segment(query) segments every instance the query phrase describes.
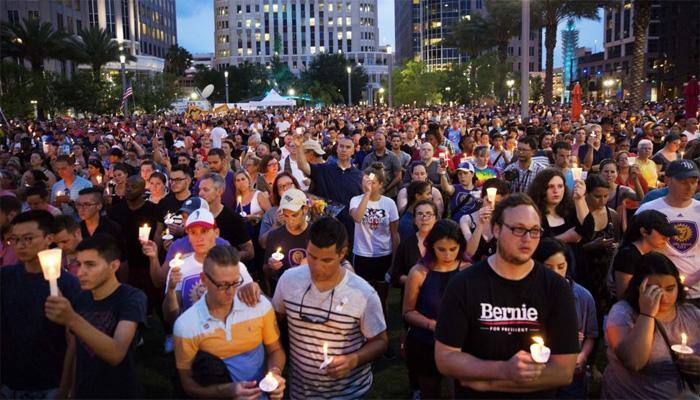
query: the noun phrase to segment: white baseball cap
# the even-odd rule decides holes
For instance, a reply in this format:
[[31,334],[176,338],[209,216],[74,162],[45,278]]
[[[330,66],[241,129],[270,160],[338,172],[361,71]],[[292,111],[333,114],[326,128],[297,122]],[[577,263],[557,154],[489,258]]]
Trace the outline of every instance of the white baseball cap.
[[306,196],[303,191],[295,188],[291,188],[284,192],[281,198],[279,208],[281,210],[289,210],[293,212],[297,211],[307,204],[307,200]]
[[199,208],[191,213],[188,217],[185,226],[186,230],[192,227],[200,226],[205,228],[210,229],[216,228],[216,223],[213,214],[208,210],[203,208]]

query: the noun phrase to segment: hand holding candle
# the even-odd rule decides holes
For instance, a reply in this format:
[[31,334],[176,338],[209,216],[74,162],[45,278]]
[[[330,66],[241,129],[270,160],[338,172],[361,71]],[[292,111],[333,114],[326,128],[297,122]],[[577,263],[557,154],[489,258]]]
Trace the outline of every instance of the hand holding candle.
[[264,379],[260,381],[259,386],[259,388],[264,392],[268,392],[266,393],[272,392],[277,389],[279,385],[279,381],[275,378],[272,372],[268,372],[264,378]]
[[38,255],[42,270],[45,279],[49,281],[50,287],[50,296],[59,296],[57,281],[61,273],[62,251],[59,247],[54,249],[49,249],[38,252]]
[[694,352],[694,351],[691,347],[687,345],[687,335],[684,331],[682,334],[681,332],[681,344],[675,344],[671,346],[671,349],[675,352],[679,354],[687,355],[695,353]]
[[278,247],[276,251],[271,256],[274,260],[278,261],[282,261],[284,259],[284,255],[282,252],[282,248],[280,247]]
[[142,242],[148,241],[149,239],[151,228],[148,224],[144,224],[142,227],[139,227],[139,231],[138,236],[139,234],[139,240]]
[[324,342],[323,346],[323,350],[324,360],[321,364],[319,368],[322,370],[327,368],[333,360],[332,356],[328,357],[328,343]]
[[487,199],[491,206],[495,208],[496,197],[498,189],[494,187],[490,187],[486,189],[487,195]]
[[571,169],[572,175],[574,180],[580,180],[582,176],[582,168],[578,167],[579,166],[575,163],[574,163]]
[[546,363],[549,359],[551,352],[549,348],[544,345],[543,339],[539,336],[535,336],[532,338],[535,343],[531,344],[530,348],[530,352],[532,357],[535,362],[540,363]]
[[169,228],[166,228],[162,237],[163,240],[171,240],[175,237],[170,233]]
[[176,253],[174,257],[169,263],[169,267],[172,268],[179,268],[184,262],[182,258],[181,257],[181,253]]

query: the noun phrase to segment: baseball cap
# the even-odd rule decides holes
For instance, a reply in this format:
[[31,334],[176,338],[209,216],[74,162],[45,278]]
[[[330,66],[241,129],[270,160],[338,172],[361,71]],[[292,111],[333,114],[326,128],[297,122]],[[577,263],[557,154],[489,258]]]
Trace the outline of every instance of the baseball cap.
[[462,171],[475,173],[475,170],[472,164],[468,162],[464,161],[466,162],[462,162],[457,166],[456,170],[458,171]]
[[108,155],[110,156],[114,156],[119,157],[119,158],[124,157],[124,153],[120,148],[116,147],[112,147],[109,151]]
[[323,155],[327,153],[323,150],[318,142],[314,140],[308,140],[303,143],[302,148],[304,151],[309,150],[315,151],[314,152],[319,155]]
[[307,204],[307,199],[305,194],[300,190],[295,188],[291,188],[284,192],[281,198],[279,208],[281,210],[289,210],[293,212],[297,211]]
[[673,237],[678,233],[673,224],[670,223],[667,216],[658,210],[645,210],[634,216],[634,221],[633,223],[648,230],[654,229],[661,234],[667,237]]
[[184,141],[180,140],[178,140],[173,143],[174,148],[184,148],[185,146],[185,145]]
[[683,179],[693,177],[700,177],[700,171],[697,166],[693,161],[684,159],[672,161],[667,167],[666,170],[666,176],[676,179]]
[[187,219],[185,226],[186,229],[199,226],[208,229],[216,228],[216,223],[213,215],[208,209],[200,208],[190,213]]
[[182,205],[178,211],[179,214],[184,212],[188,214],[192,214],[196,209],[202,209],[209,210],[208,203],[199,197],[191,197],[185,201]]
[[679,134],[675,133],[670,133],[666,135],[664,139],[664,143],[668,143],[676,140],[680,140],[681,139]]

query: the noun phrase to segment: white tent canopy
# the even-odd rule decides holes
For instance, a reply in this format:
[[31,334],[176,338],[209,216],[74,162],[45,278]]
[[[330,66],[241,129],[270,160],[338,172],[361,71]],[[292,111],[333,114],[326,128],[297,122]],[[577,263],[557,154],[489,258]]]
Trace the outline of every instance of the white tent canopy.
[[271,107],[288,106],[295,106],[297,101],[290,99],[286,99],[280,95],[272,88],[269,93],[260,101],[250,101],[250,106],[261,108]]

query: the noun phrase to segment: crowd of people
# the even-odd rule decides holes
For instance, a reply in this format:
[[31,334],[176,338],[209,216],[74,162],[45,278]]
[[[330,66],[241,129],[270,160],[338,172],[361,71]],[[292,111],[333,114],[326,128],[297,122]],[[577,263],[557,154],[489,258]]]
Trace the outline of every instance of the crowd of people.
[[[194,398],[346,399],[366,397],[373,384],[372,363],[382,357],[405,364],[409,383],[404,398],[586,398],[596,373],[602,398],[673,398],[700,393],[700,138],[697,115],[685,115],[677,103],[669,101],[630,111],[625,104],[587,104],[575,120],[569,107],[533,105],[529,118],[521,119],[516,106],[402,107],[393,109],[360,107],[290,108],[237,112],[195,120],[172,114],[14,121],[2,125],[0,160],[0,250],[1,398],[142,398],[135,352],[156,320],[166,333],[162,351],[171,356],[178,372],[172,379],[175,394]],[[51,248],[61,249],[63,265],[53,294],[41,253]],[[389,328],[403,330],[400,343],[389,343]],[[388,315],[399,315],[404,326],[388,327]],[[388,305],[393,292],[400,297],[399,307]]]

